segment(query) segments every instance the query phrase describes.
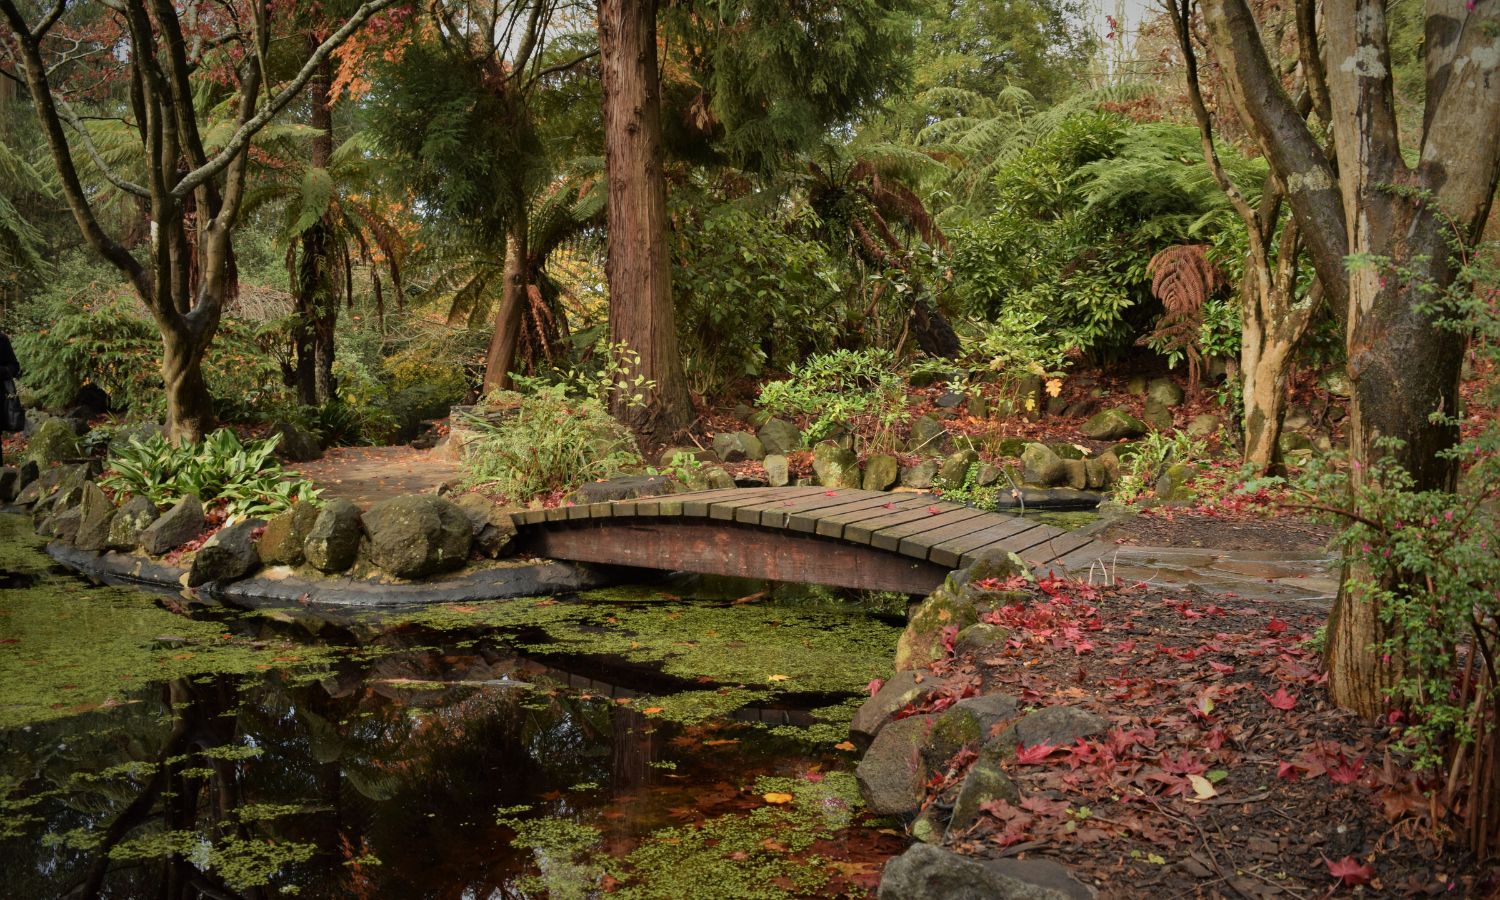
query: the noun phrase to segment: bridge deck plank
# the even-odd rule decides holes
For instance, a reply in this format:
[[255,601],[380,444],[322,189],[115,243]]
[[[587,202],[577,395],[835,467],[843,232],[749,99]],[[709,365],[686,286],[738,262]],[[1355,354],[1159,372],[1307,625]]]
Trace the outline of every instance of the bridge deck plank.
[[813,532],[821,536],[842,539],[850,526],[857,523],[886,518],[907,509],[926,508],[921,502],[925,499],[927,505],[931,504],[931,498],[914,498],[908,501],[893,501],[886,494],[882,503],[878,497],[861,504],[852,504],[833,510],[816,522]]
[[1070,553],[1093,542],[1091,536],[1079,534],[1075,532],[1064,532],[1030,548],[1022,552],[1023,559],[1037,567],[1046,566],[1053,566],[1057,574],[1066,574],[1067,570],[1065,566],[1054,566],[1057,562]]
[[963,556],[981,548],[986,548],[998,541],[1045,527],[1033,521],[1016,521],[998,522],[991,527],[957,538],[952,539],[932,547],[928,559],[936,564],[958,567]]
[[794,532],[811,534],[816,533],[819,523],[830,516],[849,511],[852,505],[857,505],[861,508],[868,508],[868,501],[877,499],[876,492],[869,492],[848,490],[804,504],[799,508],[788,510],[783,519],[783,528]]
[[709,503],[708,518],[715,520],[733,521],[736,513],[740,508],[760,505],[780,499],[789,499],[804,496],[819,490],[819,488],[801,487],[767,488],[743,491],[741,496],[717,499]]
[[877,531],[916,521],[925,522],[946,512],[961,508],[955,504],[938,501],[934,502],[933,498],[924,498],[926,502],[919,500],[911,508],[900,508],[880,518],[857,522],[845,527],[842,539],[856,543],[871,544]]
[[960,507],[930,516],[925,520],[919,520],[901,525],[883,528],[872,536],[870,545],[879,549],[896,551],[904,539],[975,519],[985,520],[994,514],[988,512],[967,507]]
[[746,489],[734,488],[689,493],[682,495],[684,506],[683,515],[689,517],[707,517],[709,507],[714,500],[742,494]]
[[896,548],[896,552],[919,559],[927,560],[932,547],[949,540],[955,539],[995,525],[994,521],[989,515],[963,520],[957,520],[949,524],[930,530],[918,532],[902,538]]
[[858,504],[846,504],[835,508],[818,511],[810,515],[793,517],[791,521],[794,530],[842,539],[845,530],[854,523],[885,517],[895,512],[923,507],[931,502],[929,498],[894,498],[886,494],[871,499],[878,502],[862,502]]
[[827,502],[844,501],[844,497],[835,493],[835,497],[830,497],[829,489],[818,486],[810,486],[803,489],[805,493],[792,496],[777,497],[751,506],[743,506],[736,509],[734,520],[741,523],[774,527],[784,527],[783,522],[788,511],[799,508],[808,504],[821,505]]

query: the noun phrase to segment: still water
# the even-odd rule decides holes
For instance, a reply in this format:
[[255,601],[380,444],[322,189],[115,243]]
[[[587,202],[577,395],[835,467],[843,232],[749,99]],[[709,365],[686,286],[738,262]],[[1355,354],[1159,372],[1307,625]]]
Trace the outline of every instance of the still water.
[[901,620],[850,599],[806,590],[715,594],[697,585],[619,589],[583,596],[451,605],[374,616],[302,609],[234,613],[123,588],[92,586],[53,567],[22,517],[0,515],[0,889],[4,897],[234,898],[307,897],[436,898],[765,898],[869,895],[882,865],[905,841],[861,812],[844,734],[867,681],[887,672]]

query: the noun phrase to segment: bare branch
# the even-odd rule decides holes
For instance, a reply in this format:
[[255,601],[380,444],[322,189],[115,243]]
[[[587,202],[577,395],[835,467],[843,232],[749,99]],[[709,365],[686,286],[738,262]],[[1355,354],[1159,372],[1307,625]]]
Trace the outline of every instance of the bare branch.
[[61,98],[57,98],[57,105],[63,119],[80,137],[80,141],[92,163],[109,182],[119,189],[133,195],[145,198],[150,198],[150,192],[144,187],[117,175],[105,161],[80,117],[72,110],[71,105]]

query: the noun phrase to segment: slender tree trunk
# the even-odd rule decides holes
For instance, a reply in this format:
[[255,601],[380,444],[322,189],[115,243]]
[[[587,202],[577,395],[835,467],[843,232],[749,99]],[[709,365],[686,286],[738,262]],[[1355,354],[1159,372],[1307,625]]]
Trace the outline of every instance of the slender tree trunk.
[[509,390],[512,386],[510,373],[515,361],[523,315],[527,302],[527,264],[528,256],[527,227],[523,208],[507,235],[501,302],[496,313],[494,330],[487,355],[483,384],[483,390],[486,394],[494,390]]
[[[303,251],[303,275],[299,288],[299,307],[308,324],[312,360],[305,368],[309,370],[313,402],[321,404],[332,402],[337,396],[333,370],[339,301],[333,269],[334,250],[329,216],[326,212],[322,219],[309,227],[302,237]],[[319,132],[312,142],[309,164],[312,168],[328,170],[333,148],[331,99],[332,65],[325,59],[307,85],[311,126]],[[316,37],[310,34],[307,38],[309,53],[315,51],[318,44]]]
[[1286,409],[1286,384],[1292,347],[1284,343],[1269,341],[1262,330],[1245,327],[1242,337],[1241,366],[1243,375],[1244,435],[1244,463],[1253,467],[1258,473],[1281,474],[1284,469],[1279,441]]
[[628,361],[632,373],[653,384],[643,385],[644,404],[631,404],[632,391],[617,391],[611,411],[649,442],[664,443],[691,423],[693,411],[679,352],[673,306],[660,117],[660,95],[656,33],[657,0],[600,0],[598,16],[603,88],[603,112],[608,183],[608,257],[606,269],[610,293],[610,341],[639,357]]

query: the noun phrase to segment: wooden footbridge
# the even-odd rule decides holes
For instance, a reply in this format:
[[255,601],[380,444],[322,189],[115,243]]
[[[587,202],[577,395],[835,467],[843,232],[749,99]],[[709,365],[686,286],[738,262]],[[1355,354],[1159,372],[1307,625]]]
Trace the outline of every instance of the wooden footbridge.
[[932,591],[948,573],[992,551],[1013,551],[1037,571],[1085,568],[1108,549],[1084,536],[1018,516],[982,511],[926,495],[815,487],[727,489],[530,511],[513,515],[522,552],[546,558],[921,594]]

